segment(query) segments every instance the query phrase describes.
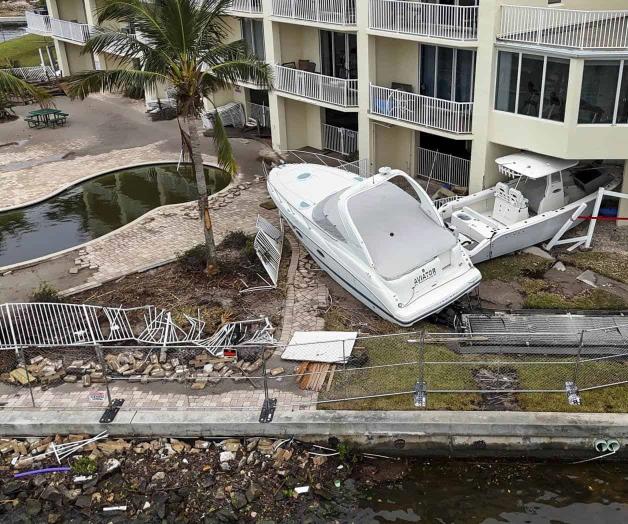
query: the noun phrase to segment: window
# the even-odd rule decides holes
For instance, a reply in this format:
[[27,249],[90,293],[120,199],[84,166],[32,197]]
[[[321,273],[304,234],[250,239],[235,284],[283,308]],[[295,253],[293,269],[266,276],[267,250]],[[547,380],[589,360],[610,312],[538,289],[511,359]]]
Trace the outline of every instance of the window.
[[473,100],[473,95],[475,64],[475,51],[428,45],[422,45],[421,49],[420,68],[420,91],[422,95],[460,102],[469,102]]
[[241,19],[241,27],[242,37],[248,45],[250,52],[254,54],[258,59],[264,61],[265,57],[264,37],[263,22],[259,20],[249,19]]
[[569,74],[569,61],[562,59],[538,55],[500,51],[498,57],[495,109],[529,116],[563,122],[564,118],[565,107]]
[[601,61],[586,61],[584,67],[579,116],[578,122],[582,124],[628,124],[628,61]]
[[347,79],[357,79],[357,36],[354,34],[322,30],[320,33],[321,37],[321,54],[322,72],[324,75]]

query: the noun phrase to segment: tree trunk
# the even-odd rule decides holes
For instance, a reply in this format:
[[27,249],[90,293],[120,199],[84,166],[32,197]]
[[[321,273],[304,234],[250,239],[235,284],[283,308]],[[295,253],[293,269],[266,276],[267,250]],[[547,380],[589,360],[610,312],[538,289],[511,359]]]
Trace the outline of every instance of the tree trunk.
[[209,275],[215,274],[219,271],[216,250],[213,234],[213,227],[208,207],[208,197],[202,157],[201,153],[200,138],[198,132],[197,121],[195,117],[190,117],[188,120],[188,130],[190,139],[191,155],[194,168],[198,194],[198,209],[203,228],[207,259],[207,265],[206,270]]

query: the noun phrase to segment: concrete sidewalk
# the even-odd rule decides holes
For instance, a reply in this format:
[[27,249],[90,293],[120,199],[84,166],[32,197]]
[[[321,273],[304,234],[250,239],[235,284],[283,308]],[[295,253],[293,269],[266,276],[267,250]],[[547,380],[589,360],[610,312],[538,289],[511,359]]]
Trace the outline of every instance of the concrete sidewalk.
[[617,455],[618,460],[624,458],[623,446],[628,445],[628,415],[547,413],[423,411],[410,412],[324,411],[278,412],[271,424],[259,424],[259,412],[247,411],[185,411],[171,412],[144,410],[121,411],[112,424],[98,424],[102,411],[44,411],[23,409],[2,412],[0,419],[0,436],[10,437],[78,433],[96,434],[106,429],[112,437],[146,437],[171,436],[180,438],[211,437],[247,437],[251,436],[290,437],[313,442],[327,442],[331,436],[343,442],[351,442],[363,448],[398,454],[446,456],[494,456],[499,457],[520,456],[561,459],[576,457],[595,457],[594,441],[599,438],[611,438],[620,441],[622,448]]

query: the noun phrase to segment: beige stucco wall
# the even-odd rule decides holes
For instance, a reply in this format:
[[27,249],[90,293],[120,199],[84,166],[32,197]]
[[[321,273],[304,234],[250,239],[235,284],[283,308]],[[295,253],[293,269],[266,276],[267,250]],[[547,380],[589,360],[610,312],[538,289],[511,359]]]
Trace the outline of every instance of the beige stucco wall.
[[94,62],[91,54],[82,54],[83,46],[65,43],[65,54],[67,58],[69,70],[69,74],[74,74],[83,71],[92,70],[94,67]]
[[284,99],[285,123],[287,139],[286,149],[292,150],[308,146],[321,149],[322,145],[321,140],[321,110],[318,106],[289,99]]
[[414,131],[400,126],[393,126],[387,127],[377,124],[373,124],[372,128],[373,136],[373,150],[374,154],[373,159],[378,168],[385,166],[391,167],[395,169],[400,169],[410,174],[414,174],[415,169],[414,160],[415,157],[414,152],[415,148]]
[[87,23],[87,19],[85,5],[83,1],[75,0],[56,0],[57,11],[59,19],[67,21],[76,21],[80,23]]
[[376,84],[382,87],[391,87],[391,82],[398,82],[412,85],[414,92],[418,92],[419,52],[419,45],[417,42],[380,37],[373,37],[374,43],[374,47],[376,54],[374,79]]
[[274,24],[274,30],[278,31],[279,39],[279,43],[278,63],[295,62],[299,60],[309,60],[316,63],[317,68],[320,72],[320,46],[319,29],[311,27],[304,27],[299,25],[280,23]]

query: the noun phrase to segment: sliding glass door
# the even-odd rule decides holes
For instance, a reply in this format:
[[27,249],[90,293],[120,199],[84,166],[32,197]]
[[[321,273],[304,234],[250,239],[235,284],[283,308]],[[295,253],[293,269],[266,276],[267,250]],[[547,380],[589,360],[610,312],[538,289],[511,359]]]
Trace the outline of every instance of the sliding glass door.
[[322,74],[338,78],[351,79],[357,79],[357,38],[355,34],[321,30],[321,54]]

